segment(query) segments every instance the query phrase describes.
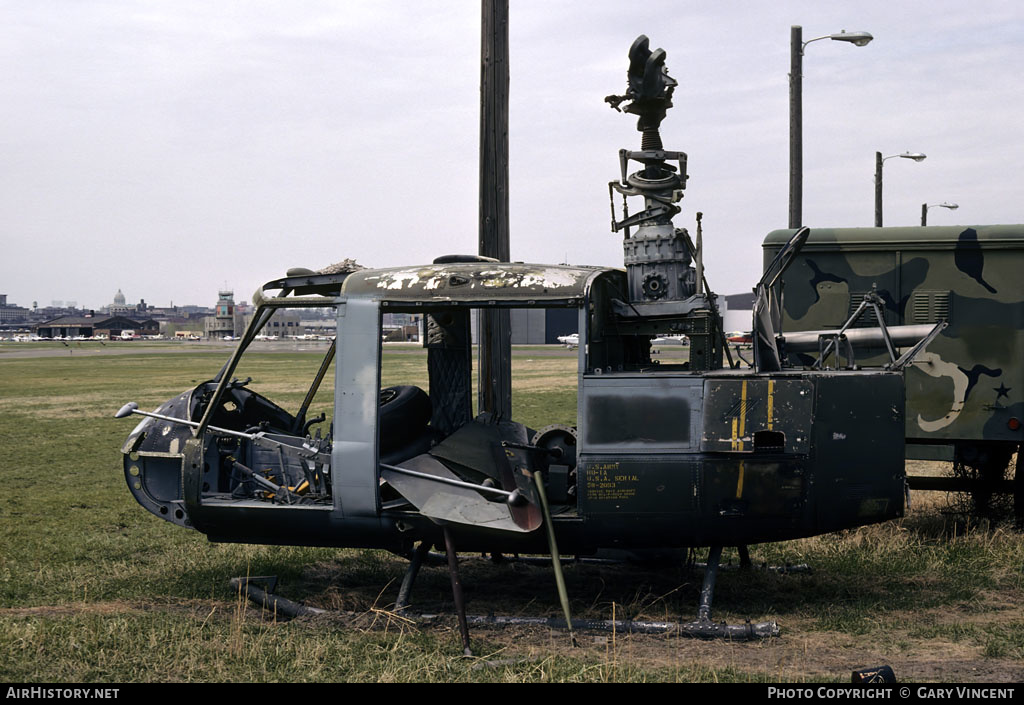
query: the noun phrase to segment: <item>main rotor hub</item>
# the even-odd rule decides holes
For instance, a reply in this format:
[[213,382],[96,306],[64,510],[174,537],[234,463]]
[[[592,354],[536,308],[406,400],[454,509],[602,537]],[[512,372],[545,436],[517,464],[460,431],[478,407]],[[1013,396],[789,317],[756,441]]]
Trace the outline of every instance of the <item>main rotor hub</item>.
[[[604,98],[612,107],[638,116],[637,128],[642,134],[641,151],[620,150],[620,180],[609,184],[610,197],[617,191],[623,196],[623,219],[618,221],[612,205],[612,232],[624,231],[624,262],[627,270],[630,303],[657,301],[664,302],[684,300],[694,295],[696,276],[691,264],[693,258],[686,230],[673,227],[672,218],[681,211],[676,204],[682,199],[687,179],[685,152],[664,151],[660,134],[660,125],[672,104],[671,97],[677,83],[668,73],[665,64],[666,52],[661,49],[650,51],[648,38],[641,34],[629,49],[628,91],[622,96],[613,95]],[[626,198],[639,195],[644,198],[645,209],[630,216]],[[633,173],[627,173],[630,160],[642,164],[644,168]]]

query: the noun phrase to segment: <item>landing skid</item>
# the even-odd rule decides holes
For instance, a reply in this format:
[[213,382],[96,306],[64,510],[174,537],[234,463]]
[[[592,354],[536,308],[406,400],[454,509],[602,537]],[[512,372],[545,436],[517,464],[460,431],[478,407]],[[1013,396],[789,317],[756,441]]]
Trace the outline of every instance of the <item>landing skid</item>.
[[[450,536],[446,536],[446,560],[451,579],[464,655],[472,656],[468,629],[470,625],[495,627],[540,626],[556,629],[568,629],[570,636],[577,631],[603,631],[621,633],[664,634],[683,637],[707,639],[719,638],[740,641],[777,637],[781,633],[776,622],[732,624],[712,621],[713,594],[720,566],[722,546],[711,547],[706,565],[696,620],[688,623],[629,620],[601,620],[485,615],[466,615],[458,569],[458,561]],[[232,585],[246,592],[254,602],[285,616],[293,617],[321,614],[325,611],[295,603],[270,593],[276,587],[276,578],[232,579]],[[425,541],[419,545],[413,554],[399,590],[395,608],[404,618],[423,623],[434,623],[447,616],[438,614],[416,614],[409,611],[411,591],[423,561],[436,557],[430,551],[431,545]],[[746,547],[740,547],[741,567],[746,568],[751,566]]]

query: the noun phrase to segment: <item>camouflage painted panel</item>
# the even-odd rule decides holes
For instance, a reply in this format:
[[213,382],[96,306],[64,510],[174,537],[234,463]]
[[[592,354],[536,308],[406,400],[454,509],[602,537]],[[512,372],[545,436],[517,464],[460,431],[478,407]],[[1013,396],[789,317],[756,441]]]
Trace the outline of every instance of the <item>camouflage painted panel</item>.
[[[884,317],[888,325],[930,323],[946,319],[950,324],[907,371],[907,438],[942,442],[953,440],[1024,440],[1024,431],[1012,429],[1011,419],[1024,420],[1024,225],[986,226],[816,229],[783,279],[783,330],[809,330],[839,327],[858,306],[863,295],[875,288],[885,304]],[[793,231],[779,229],[763,241],[766,265]],[[876,326],[872,313],[862,316],[859,326]],[[881,359],[857,356],[859,360],[878,363]]]

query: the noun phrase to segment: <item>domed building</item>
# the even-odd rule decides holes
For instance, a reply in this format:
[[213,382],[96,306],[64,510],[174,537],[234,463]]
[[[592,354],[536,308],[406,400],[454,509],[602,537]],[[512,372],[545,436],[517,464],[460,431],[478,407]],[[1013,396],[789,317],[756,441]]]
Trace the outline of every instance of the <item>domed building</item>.
[[134,307],[130,306],[126,304],[126,298],[122,291],[118,289],[117,293],[114,297],[113,303],[109,305],[108,309],[111,316],[126,315],[130,313],[134,313]]

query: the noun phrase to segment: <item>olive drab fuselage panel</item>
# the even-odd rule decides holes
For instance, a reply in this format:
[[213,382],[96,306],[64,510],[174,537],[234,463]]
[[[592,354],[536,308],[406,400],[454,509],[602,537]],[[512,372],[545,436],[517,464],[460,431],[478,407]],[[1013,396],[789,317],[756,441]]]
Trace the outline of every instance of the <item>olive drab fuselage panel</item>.
[[[909,325],[947,321],[949,325],[906,371],[906,436],[909,441],[943,443],[962,441],[1023,442],[1024,431],[1011,420],[1024,420],[1024,275],[1024,225],[815,229],[782,280],[783,331],[835,329],[854,311],[865,294],[875,289],[883,301],[886,325]],[[766,265],[793,231],[783,230],[770,233],[763,243]],[[863,315],[858,325],[876,326],[872,313]],[[858,361],[873,362],[881,358],[858,355]]]

